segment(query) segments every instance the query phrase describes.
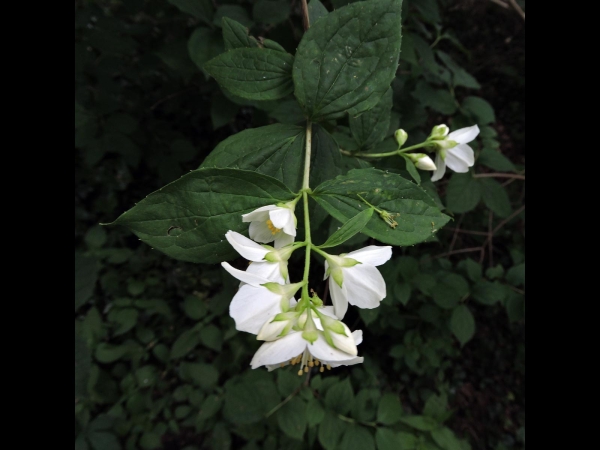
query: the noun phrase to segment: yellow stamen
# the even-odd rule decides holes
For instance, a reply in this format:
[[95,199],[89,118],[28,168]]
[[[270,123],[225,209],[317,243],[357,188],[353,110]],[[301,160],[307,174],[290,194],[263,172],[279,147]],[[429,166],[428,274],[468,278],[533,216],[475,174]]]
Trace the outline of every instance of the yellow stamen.
[[267,225],[272,234],[273,236],[281,231],[281,229],[277,228],[273,225],[273,223],[270,219],[266,221],[266,223]]
[[331,367],[328,363],[327,365],[327,369],[330,370],[331,370]]
[[322,374],[323,373],[325,369],[324,365],[323,367],[322,365],[319,370]]
[[309,369],[309,367],[307,366],[304,367],[304,372],[307,373],[308,373]]
[[301,376],[303,373],[303,371],[301,370],[298,371],[298,376]]

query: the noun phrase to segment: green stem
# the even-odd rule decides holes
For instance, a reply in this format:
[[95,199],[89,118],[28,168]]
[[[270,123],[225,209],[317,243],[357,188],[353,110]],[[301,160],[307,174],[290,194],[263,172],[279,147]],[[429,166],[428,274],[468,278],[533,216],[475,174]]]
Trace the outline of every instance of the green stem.
[[306,129],[306,140],[305,157],[304,172],[302,188],[302,192],[304,211],[305,241],[306,245],[305,264],[303,280],[305,283],[302,289],[302,297],[305,301],[310,302],[309,298],[308,283],[310,264],[310,254],[312,246],[308,198],[310,169],[312,137],[312,123],[308,119]]
[[433,144],[430,142],[423,142],[415,145],[389,152],[379,153],[350,152],[345,150],[340,150],[342,154],[349,156],[359,157],[364,158],[377,158],[393,156],[399,155],[406,152],[420,148],[431,146]]

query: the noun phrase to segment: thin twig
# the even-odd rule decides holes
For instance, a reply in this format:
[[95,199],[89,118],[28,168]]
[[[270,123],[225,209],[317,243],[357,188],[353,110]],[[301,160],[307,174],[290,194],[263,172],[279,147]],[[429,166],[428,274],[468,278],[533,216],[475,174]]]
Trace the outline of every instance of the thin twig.
[[522,18],[524,21],[525,19],[525,13],[521,7],[520,7],[516,1],[517,0],[508,0],[509,2],[513,7],[519,14]]
[[471,252],[478,251],[480,251],[482,247],[473,247],[471,248],[461,249],[436,255],[430,258],[425,259],[425,261],[436,259],[448,256],[455,254]]
[[471,230],[467,230],[449,227],[444,227],[440,230],[450,231],[454,231],[459,233],[476,235],[485,236],[487,237],[489,235],[488,232],[475,231]]
[[459,231],[460,231],[460,224],[461,224],[464,217],[464,213],[463,215],[461,215],[457,222],[456,229],[455,231],[450,245],[448,250],[450,253],[453,249],[457,239]]
[[509,5],[501,0],[489,0],[492,2],[506,9],[509,9]]
[[509,178],[516,179],[525,180],[525,175],[516,174],[502,173],[481,173],[479,174],[474,174],[473,177],[476,178],[484,178],[488,177],[497,178]]
[[307,0],[302,0],[301,2],[303,17],[303,22],[305,32],[309,27],[310,25],[308,10]]
[[301,385],[285,399],[280,403],[270,410],[265,416],[266,419],[278,410],[288,402],[295,396],[299,393],[302,387],[302,385]]
[[522,205],[521,207],[514,212],[508,217],[502,221],[493,229],[492,234],[494,234],[511,220],[518,215],[525,209],[525,205]]

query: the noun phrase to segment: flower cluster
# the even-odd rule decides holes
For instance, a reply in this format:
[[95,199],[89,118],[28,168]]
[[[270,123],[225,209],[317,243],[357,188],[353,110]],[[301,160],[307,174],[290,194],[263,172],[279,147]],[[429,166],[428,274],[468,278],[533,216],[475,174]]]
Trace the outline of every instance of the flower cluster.
[[[342,321],[349,304],[362,308],[376,308],[386,295],[385,282],[377,267],[391,258],[391,246],[370,246],[343,255],[330,255],[308,242],[294,242],[296,233],[295,201],[283,204],[264,206],[242,216],[243,222],[250,222],[249,231],[250,239],[234,231],[228,231],[225,236],[228,241],[239,254],[250,261],[247,270],[239,270],[224,262],[222,266],[234,277],[240,281],[240,287],[231,302],[229,310],[238,330],[254,334],[263,342],[250,363],[253,369],[264,366],[270,371],[288,365],[299,365],[298,375],[307,372],[313,367],[319,367],[320,372],[342,365],[352,365],[364,362],[362,357],[358,356],[357,346],[362,342],[362,330],[352,332]],[[324,306],[322,300],[314,293],[309,295],[307,280],[291,284],[288,271],[288,262],[293,252],[302,247],[308,247],[307,251],[313,250],[325,257],[325,279],[329,278],[329,285],[333,306]],[[300,289],[301,293],[298,301],[295,296]],[[274,241],[273,246],[265,245]]]
[[[426,141],[420,144],[398,151],[415,164],[417,168],[434,172],[430,181],[436,181],[442,178],[446,170],[446,166],[456,172],[461,173],[468,172],[468,168],[474,165],[474,153],[472,149],[468,144],[476,138],[480,131],[477,125],[457,130],[449,133],[449,129],[445,124],[435,126]],[[423,153],[403,153],[410,150],[423,147],[430,151],[436,151],[435,164],[430,157]],[[395,132],[395,137],[400,149],[406,141],[408,136],[404,130],[400,129]]]

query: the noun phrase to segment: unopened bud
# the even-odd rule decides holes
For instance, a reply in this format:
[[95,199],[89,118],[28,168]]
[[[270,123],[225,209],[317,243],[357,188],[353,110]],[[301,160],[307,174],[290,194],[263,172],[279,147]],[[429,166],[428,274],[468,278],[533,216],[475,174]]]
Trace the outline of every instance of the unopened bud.
[[406,131],[402,129],[397,129],[399,130],[396,130],[394,135],[395,139],[399,146],[399,148],[403,146],[407,139],[408,135]]
[[440,124],[442,125],[438,125],[434,126],[429,137],[428,136],[428,140],[435,140],[442,139],[447,136],[449,132],[449,128],[444,124]]
[[406,154],[407,157],[414,163],[416,167],[422,170],[427,170],[432,171],[436,170],[436,166],[430,157],[425,154],[421,153],[416,153],[414,154]]

